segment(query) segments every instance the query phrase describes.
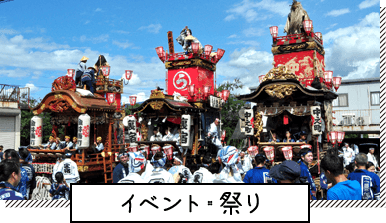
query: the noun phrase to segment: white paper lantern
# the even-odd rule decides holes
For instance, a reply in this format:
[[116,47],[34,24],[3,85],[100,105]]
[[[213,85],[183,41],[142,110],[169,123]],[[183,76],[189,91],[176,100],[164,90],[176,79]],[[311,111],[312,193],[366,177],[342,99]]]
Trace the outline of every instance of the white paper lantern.
[[79,116],[78,123],[78,132],[77,136],[78,140],[77,142],[79,150],[80,149],[85,149],[89,147],[90,145],[90,116],[87,114],[83,114]]
[[41,143],[42,145],[43,127],[43,120],[42,118],[38,116],[34,116],[31,120],[30,125],[30,146],[33,147],[38,147]]

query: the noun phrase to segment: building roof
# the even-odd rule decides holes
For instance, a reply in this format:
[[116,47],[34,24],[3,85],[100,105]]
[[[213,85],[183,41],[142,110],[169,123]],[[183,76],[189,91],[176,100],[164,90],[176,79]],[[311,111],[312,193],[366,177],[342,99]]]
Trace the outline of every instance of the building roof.
[[375,77],[371,78],[366,78],[350,79],[342,79],[341,85],[342,84],[359,83],[372,82],[380,82],[380,77]]

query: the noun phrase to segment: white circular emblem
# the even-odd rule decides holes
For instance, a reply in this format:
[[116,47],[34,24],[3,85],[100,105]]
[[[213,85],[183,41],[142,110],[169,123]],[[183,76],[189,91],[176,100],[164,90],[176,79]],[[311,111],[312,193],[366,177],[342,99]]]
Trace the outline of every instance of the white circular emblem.
[[191,84],[191,79],[188,73],[184,71],[180,71],[176,73],[173,79],[173,84],[176,89],[184,91],[187,90],[187,86]]

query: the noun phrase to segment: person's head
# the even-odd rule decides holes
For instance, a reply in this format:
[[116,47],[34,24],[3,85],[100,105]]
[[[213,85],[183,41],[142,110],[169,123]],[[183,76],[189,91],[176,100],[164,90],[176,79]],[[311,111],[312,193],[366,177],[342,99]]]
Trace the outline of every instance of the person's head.
[[291,138],[291,133],[288,131],[286,131],[285,136],[286,134],[286,138]]
[[49,138],[49,142],[51,142],[51,143],[55,141],[53,136],[50,136]]
[[73,143],[77,143],[77,137],[73,137]]
[[65,158],[71,158],[72,154],[72,152],[70,150],[66,149],[64,154],[65,156]]
[[99,136],[98,138],[97,136],[97,143],[101,143],[102,139],[103,138]]
[[181,156],[177,155],[174,157],[173,164],[173,165],[178,166],[178,165],[182,165],[183,163],[183,161],[181,160],[183,160]]
[[191,29],[186,29],[186,34],[187,36],[192,35],[192,33]]
[[29,149],[24,148],[19,148],[19,151],[18,152],[20,157],[24,162],[29,155],[31,153],[27,150]]
[[220,121],[219,118],[216,118],[214,122],[216,126],[218,126]]
[[19,184],[21,177],[20,165],[12,160],[5,160],[1,162],[0,163],[0,182],[3,181],[5,181],[11,184],[15,187]]
[[153,129],[153,133],[156,134],[158,133],[158,127],[154,127]]
[[3,147],[4,146],[0,145],[0,152],[3,152]]
[[88,59],[90,59],[85,56],[83,56],[80,61],[83,62],[87,62]]
[[103,55],[99,55],[99,57],[96,63],[94,64],[97,66],[101,66],[105,65],[105,64],[107,61]]
[[357,167],[361,169],[365,169],[366,165],[368,161],[367,155],[363,153],[359,153],[355,156],[355,160],[354,161]]
[[349,147],[349,143],[345,142],[344,145],[347,149]]
[[255,159],[256,166],[264,166],[265,164],[266,159],[265,155],[260,154],[256,154]]
[[64,183],[63,182],[64,177],[62,172],[58,172],[55,174],[55,178],[58,184],[59,183],[60,185],[60,183]]
[[66,142],[70,142],[70,136],[65,136],[65,140]]
[[151,163],[153,164],[154,168],[156,168],[163,167],[166,163],[167,159],[166,155],[162,152],[157,152],[152,158]]
[[275,132],[272,133],[272,138],[275,139],[277,138],[277,136]]
[[374,148],[369,148],[369,152],[370,154],[374,154],[374,150],[375,152]]
[[300,135],[300,139],[305,140],[307,136],[307,133],[304,131],[302,131]]
[[299,153],[302,160],[304,162],[307,164],[310,164],[311,163],[313,159],[313,155],[311,150],[308,148],[304,148],[300,150]]
[[298,182],[301,172],[300,166],[295,162],[291,160],[286,160],[281,163],[281,164],[273,166],[270,171],[269,174],[272,178],[276,179],[278,183],[294,183]]
[[8,149],[4,152],[3,157],[6,160],[11,160],[17,163],[19,163],[21,158],[20,157],[18,153],[19,152],[15,152],[17,151],[13,149]]
[[58,136],[56,139],[56,143],[60,143],[60,138]]
[[375,170],[375,166],[374,163],[370,162],[369,162],[366,164],[366,168],[369,172],[373,172],[374,174]]
[[119,160],[122,165],[127,166],[128,164],[128,155],[124,149],[121,149],[119,152],[118,156]]
[[344,173],[343,161],[338,155],[332,154],[326,154],[322,160],[320,165],[321,167],[325,172],[326,177],[331,181],[335,182],[334,178]]
[[350,173],[354,171],[355,171],[356,167],[354,162],[351,163],[346,166],[346,168]]
[[212,159],[210,155],[205,155],[202,160],[202,164],[207,167],[209,167],[212,162]]

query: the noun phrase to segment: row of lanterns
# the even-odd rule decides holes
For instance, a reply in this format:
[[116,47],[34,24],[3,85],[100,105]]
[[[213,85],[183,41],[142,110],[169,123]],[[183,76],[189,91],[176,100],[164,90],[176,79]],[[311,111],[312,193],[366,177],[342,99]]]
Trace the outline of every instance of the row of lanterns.
[[339,147],[342,142],[345,136],[345,132],[336,131],[333,131],[329,132],[327,139],[328,143],[330,140],[331,144],[336,145],[334,144],[338,143]]
[[[164,62],[168,56],[169,54],[165,52],[162,46],[158,46],[160,47],[155,48],[158,56],[159,56],[160,60]],[[213,46],[209,45],[205,45],[204,48],[204,57],[207,59],[209,59],[211,53],[213,48]],[[225,50],[218,48],[217,51],[217,53],[215,57],[215,62],[218,62],[223,56],[225,52]],[[199,43],[196,43],[192,42],[191,45],[193,53],[193,55],[197,55],[199,51]]]
[[[196,93],[199,97],[200,100],[201,98],[202,93],[204,96],[204,99],[208,97],[210,93],[211,86],[204,86],[203,93],[199,89],[197,93],[195,84],[191,84],[193,85],[188,85],[188,88],[187,86],[189,96],[193,98]],[[229,97],[230,93],[230,91],[225,89],[226,90],[220,91],[222,92],[217,92],[217,95],[215,95],[225,101],[227,101]]]
[[[303,27],[307,35],[309,35],[312,29],[313,22],[311,21],[313,20],[304,20],[303,23]],[[271,28],[270,26],[270,30],[271,36],[275,39],[276,39],[278,35],[278,26],[272,26]],[[322,33],[320,32],[315,32],[315,34],[321,41],[322,37]]]
[[[323,80],[328,89],[331,89],[333,85],[336,91],[337,91],[341,84],[342,77],[332,77],[333,75],[333,71],[325,71],[324,74],[324,78],[322,77],[318,77],[320,78],[320,82],[323,83]],[[313,79],[306,79],[304,84],[305,84],[306,88],[308,86],[311,86],[311,84],[313,81]],[[266,75],[260,75],[259,78],[260,85],[262,83],[265,76]]]
[[[267,146],[263,148],[265,155],[270,162],[273,162],[274,160],[275,155],[274,150],[275,150],[273,146]],[[293,156],[293,150],[292,146],[284,146],[286,147],[282,147],[281,149],[286,160],[292,160]],[[254,158],[258,153],[258,146],[250,146],[248,149],[248,154],[252,157]],[[304,145],[301,145],[300,147],[301,149],[305,148],[312,149],[312,146],[308,144]]]
[[[109,76],[110,72],[110,66],[102,66],[101,68],[102,72],[105,77]],[[125,76],[126,80],[130,80],[132,78],[133,72],[132,70],[125,70]],[[75,74],[75,69],[67,69],[67,76],[72,77],[70,78],[74,78]]]

